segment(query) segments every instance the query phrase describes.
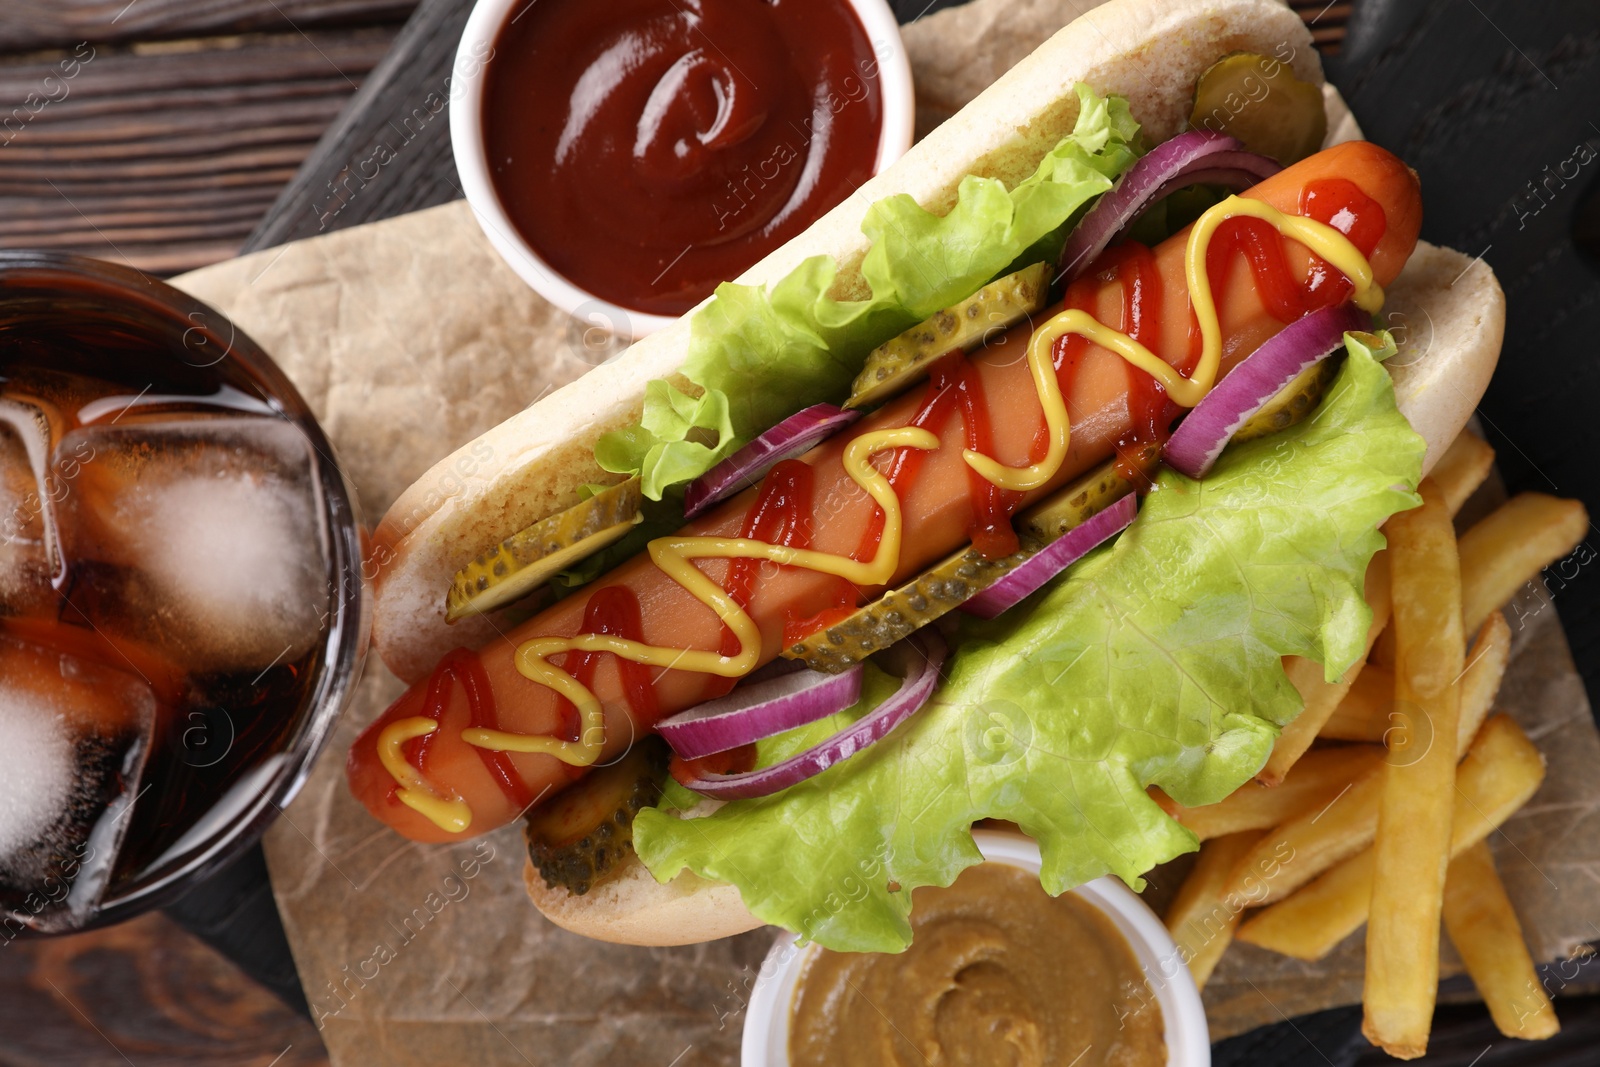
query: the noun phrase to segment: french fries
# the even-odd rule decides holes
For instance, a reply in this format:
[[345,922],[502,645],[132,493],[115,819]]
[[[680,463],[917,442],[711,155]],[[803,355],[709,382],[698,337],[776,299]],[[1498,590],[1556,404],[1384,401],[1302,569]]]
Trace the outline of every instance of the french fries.
[[1460,699],[1456,749],[1458,760],[1465,755],[1493,706],[1509,660],[1511,641],[1511,630],[1503,615],[1496,613],[1486,619],[1475,636],[1459,684]]
[[1252,780],[1216,804],[1185,808],[1163,797],[1157,799],[1169,813],[1203,841],[1248,830],[1265,830],[1282,824],[1306,812],[1320,810],[1354,782],[1379,768],[1385,751],[1374,745],[1352,745],[1310,751],[1297,763],[1282,784],[1271,788]]
[[[1453,519],[1465,503],[1487,478],[1494,461],[1494,451],[1487,443],[1470,432],[1463,430],[1436,464],[1430,477],[1438,487]],[[1369,653],[1369,664],[1392,668],[1395,661],[1394,633],[1385,629]]]
[[1560,1030],[1554,1008],[1539,979],[1516,916],[1499,877],[1488,845],[1481,841],[1460,852],[1449,865],[1443,900],[1443,918],[1446,930],[1500,1032],[1508,1037],[1537,1040],[1548,1038]]
[[1362,669],[1342,701],[1321,728],[1318,736],[1325,739],[1381,743],[1393,722],[1390,718],[1394,696],[1394,676],[1390,668],[1369,662]]
[[1466,501],[1487,478],[1495,457],[1493,448],[1480,438],[1468,431],[1462,431],[1440,458],[1430,475],[1440,491],[1452,516],[1457,515]]
[[1487,615],[1509,602],[1516,592],[1538,576],[1545,567],[1569,554],[1582,540],[1588,529],[1588,518],[1583,503],[1535,493],[1520,493],[1469,529],[1460,539],[1463,621],[1467,628],[1477,627]]
[[[1367,921],[1372,900],[1374,856],[1370,849],[1334,868],[1290,897],[1249,917],[1236,931],[1236,939],[1307,961],[1320,959]],[[1484,725],[1459,766],[1451,832],[1451,855],[1457,854],[1486,837],[1532,797],[1544,779],[1544,760],[1523,731],[1508,716],[1496,715]]]
[[1222,892],[1228,876],[1239,860],[1260,835],[1255,831],[1245,831],[1218,837],[1204,844],[1193,868],[1170,905],[1165,922],[1198,987],[1203,987],[1230,942],[1241,912],[1252,901],[1242,898],[1230,898]]
[[[1586,510],[1580,501],[1557,498],[1538,493],[1522,493],[1507,501],[1468,530],[1459,540],[1464,626],[1469,630],[1479,625],[1487,615],[1506,605],[1516,593],[1541,575],[1544,568],[1568,555],[1582,540],[1589,524]],[[1395,660],[1393,631],[1384,631],[1373,646],[1369,661],[1391,667]]]
[[[1522,730],[1506,715],[1488,717],[1509,660],[1512,627],[1501,610],[1520,589],[1579,544],[1589,525],[1582,504],[1533,493],[1516,496],[1456,539],[1452,517],[1488,476],[1494,452],[1480,439],[1463,433],[1420,487],[1423,505],[1388,522],[1389,548],[1368,571],[1367,596],[1375,611],[1366,658],[1336,683],[1327,683],[1314,665],[1286,657],[1285,670],[1305,700],[1305,712],[1283,734],[1257,780],[1217,804],[1189,810],[1162,798],[1167,810],[1208,842],[1168,915],[1176,939],[1203,980],[1210,976],[1224,947],[1235,939],[1307,961],[1319,960],[1367,923],[1364,1034],[1394,1057],[1411,1058],[1425,1054],[1437,992],[1439,935],[1443,923],[1503,1034],[1536,1040],[1558,1032],[1558,1024],[1484,840],[1535,794],[1545,775],[1544,759]],[[1310,747],[1315,740],[1369,744]],[[1476,628],[1469,659],[1462,636]],[[1240,910],[1265,904],[1241,921]]]
[[[1342,701],[1362,671],[1362,661],[1358,661],[1336,682],[1326,682],[1322,666],[1300,657],[1286,657],[1284,663],[1286,673],[1302,697],[1303,708],[1300,714],[1283,729],[1267,762],[1257,777],[1269,787],[1281,783],[1289,770],[1311,745],[1324,723]],[[1364,594],[1373,616],[1367,637],[1368,652],[1387,625],[1390,614],[1390,567],[1387,549],[1373,555],[1366,574]]]
[[[1458,753],[1463,754],[1492,706],[1509,660],[1511,632],[1503,614],[1492,613],[1474,638],[1461,686],[1461,715],[1458,727]],[[1346,698],[1324,726],[1321,734],[1323,738],[1382,743],[1392,730],[1403,725],[1394,708],[1393,673],[1385,668],[1367,665]]]
[[[1376,836],[1381,779],[1378,764],[1373,764],[1367,777],[1346,779],[1348,791],[1330,798],[1323,808],[1308,807],[1267,834],[1240,866],[1229,892],[1240,892],[1242,878],[1259,876],[1271,857],[1292,857],[1275,863],[1257,904],[1281,900],[1344,858],[1367,848]],[[1459,680],[1460,696],[1455,752],[1458,759],[1465,754],[1491,708],[1509,656],[1510,630],[1503,616],[1496,614],[1486,621],[1474,643],[1473,656]],[[1412,711],[1391,710],[1379,719],[1385,727],[1377,740],[1390,742],[1394,758],[1407,762],[1414,746],[1431,746],[1436,740],[1428,726],[1430,721]],[[1325,759],[1322,752],[1307,755]]]
[[1257,889],[1257,903],[1269,904],[1282,899],[1327,869],[1371,845],[1377,828],[1379,804],[1383,789],[1382,764],[1354,782],[1321,809],[1308,811],[1268,832],[1241,861],[1227,890],[1240,893],[1246,880],[1259,880],[1263,885]]
[[1396,641],[1396,703],[1415,707],[1420,718],[1430,723],[1433,742],[1424,750],[1384,764],[1374,859],[1371,911],[1367,931],[1363,1034],[1396,1058],[1414,1058],[1425,1054],[1437,992],[1441,900],[1450,848],[1456,764],[1454,741],[1459,720],[1459,682],[1464,666],[1461,571],[1450,513],[1438,486],[1424,478],[1421,507],[1394,516],[1386,526],[1393,577],[1392,618]]

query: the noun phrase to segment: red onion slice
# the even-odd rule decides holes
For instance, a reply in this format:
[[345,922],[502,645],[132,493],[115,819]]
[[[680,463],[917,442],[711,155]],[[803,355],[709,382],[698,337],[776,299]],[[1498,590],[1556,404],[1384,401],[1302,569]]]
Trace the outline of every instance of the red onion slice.
[[1241,141],[1225,135],[1202,130],[1185,132],[1163,143],[1137,161],[1111,190],[1101,197],[1069,235],[1058,262],[1057,283],[1068,284],[1087,271],[1100,254],[1152,204],[1179,188],[1200,183],[1224,185],[1237,192],[1249,188],[1283,169],[1273,159],[1243,150]]
[[685,492],[684,507],[685,518],[693,518],[711,506],[758,482],[778,463],[799,456],[860,417],[861,411],[844,410],[830,404],[817,404],[796,413],[765,432],[689,484]]
[[1171,467],[1194,479],[1204,477],[1239,428],[1304,370],[1342,348],[1345,332],[1370,329],[1370,316],[1352,305],[1317,310],[1288,325],[1233,368],[1185,417],[1165,446],[1163,458]]
[[739,747],[812,722],[852,706],[859,699],[863,672],[861,663],[841,674],[831,674],[805,669],[788,672],[738,686],[723,697],[711,700],[658,722],[657,730],[681,758],[693,759]]
[[1137,512],[1137,496],[1129,493],[1057,539],[996,582],[960,605],[960,610],[983,619],[993,619],[1030,595],[1094,548],[1124,529],[1132,522]]
[[680,783],[701,794],[724,800],[764,797],[814,776],[876,743],[927,703],[938,683],[940,670],[947,655],[947,646],[936,630],[927,627],[896,647],[906,649],[907,672],[899,689],[869,714],[823,742],[772,766],[738,774],[698,774]]

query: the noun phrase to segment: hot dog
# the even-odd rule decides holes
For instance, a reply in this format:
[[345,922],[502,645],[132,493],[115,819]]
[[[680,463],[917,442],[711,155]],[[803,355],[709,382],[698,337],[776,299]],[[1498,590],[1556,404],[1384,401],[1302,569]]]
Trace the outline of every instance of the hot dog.
[[[493,526],[445,508],[418,521],[416,500],[403,497],[375,537],[379,651],[412,685],[351,747],[347,768],[351,791],[378,819],[415,841],[461,841],[556,804],[582,805],[580,783],[632,750],[663,719],[718,697],[844,610],[867,604],[964,546],[995,559],[1018,549],[1010,517],[1140,444],[1147,458],[1196,401],[1179,395],[1192,382],[1197,398],[1303,315],[1359,301],[1368,310],[1401,275],[1417,243],[1423,203],[1415,175],[1390,152],[1359,140],[1334,146],[1294,163],[1148,248],[1126,238],[1102,255],[1056,299],[967,353],[944,356],[923,381],[886,400],[861,419],[566,598],[510,626],[465,625],[454,633],[408,617],[429,581],[436,614],[449,573],[491,543],[574,502],[567,465],[590,473],[589,449],[608,419],[575,417],[558,404],[548,418],[574,424],[571,443],[552,444],[552,429],[518,418],[474,445],[519,452],[475,506]],[[529,874],[534,901],[562,925],[614,940],[669,944],[727,934],[757,922],[725,888],[681,877],[658,889],[635,861],[603,895],[584,897]],[[1402,407],[1434,456],[1454,437],[1492,368],[1499,338],[1492,331],[1398,372]],[[1113,0],[1119,33],[1068,29],[972,108],[981,116],[1073,49],[1117,47],[1131,54],[1174,30],[1154,28],[1145,0]],[[1160,18],[1194,19],[1187,48],[1168,57],[1192,71],[1264,34],[1305,35],[1272,4],[1237,0],[1215,26],[1197,5]],[[668,333],[630,351],[632,377],[670,375],[686,335]],[[906,172],[909,187],[952,146],[941,130]],[[1447,364],[1461,367],[1454,396],[1420,387]],[[1205,336],[1197,270],[1215,303],[1215,337]],[[782,250],[753,277],[771,281],[797,254]],[[1156,113],[1171,112],[1171,102],[1149,87],[1132,92]],[[1128,352],[1131,345],[1177,373],[1160,379]],[[1082,312],[1108,336],[1060,325]],[[679,760],[673,772],[691,784],[708,779]]]
[[[515,818],[533,796],[554,794],[571,779],[560,760],[540,753],[509,756],[524,789],[507,791],[473,748],[459,738],[472,719],[466,687],[449,686],[439,736],[429,752],[429,771],[437,787],[458,794],[473,811],[470,826],[454,834],[393,799],[395,781],[378,759],[378,737],[391,722],[421,714],[435,680],[417,683],[368,728],[350,752],[351,787],[371,812],[408,837],[424,841],[458,840],[478,835]],[[1421,220],[1421,194],[1413,174],[1391,153],[1365,142],[1353,142],[1316,154],[1251,189],[1244,195],[1294,213],[1313,184],[1333,177],[1352,182],[1374,207],[1366,213],[1382,233],[1368,255],[1379,285],[1397,277],[1415,243]],[[557,734],[565,727],[556,691],[530,685],[513,664],[518,645],[535,637],[579,634],[589,597],[575,596],[542,613],[476,652],[500,729],[525,734]],[[906,578],[963,543],[974,521],[973,497],[959,447],[943,447],[927,456],[919,477],[904,496],[904,545],[891,583]],[[1039,498],[1112,455],[1116,442],[1131,431],[1126,364],[1112,352],[1090,345],[1064,393],[1074,420],[1069,457],[1046,486],[1027,492],[1023,503]],[[844,555],[854,551],[876,505],[850,482],[841,459],[848,442],[875,429],[906,425],[927,399],[931,384],[903,395],[804,458],[814,472],[815,549]],[[1028,342],[1026,321],[971,357],[994,434],[993,455],[1014,466],[1025,461],[1043,415],[1024,361],[1016,356]],[[645,643],[716,648],[722,622],[647,558],[640,556],[604,578],[603,586],[629,589],[639,604]],[[659,718],[708,699],[713,675],[669,669],[656,675],[651,720],[629,702],[620,670],[601,669],[592,686],[607,712],[605,759],[615,756]],[[750,608],[762,631],[761,665],[778,656],[786,619],[812,617],[832,605],[837,585],[829,576],[800,568],[782,568],[757,585]],[[1229,261],[1219,314],[1225,339],[1223,373],[1285,325],[1266,307],[1243,253]],[[1187,357],[1190,308],[1183,278],[1187,227],[1152,250],[1162,285],[1158,355],[1174,366]],[[1123,281],[1092,274],[1076,282],[1063,301],[1092,310],[1099,320],[1116,324],[1122,315]],[[736,537],[760,490],[754,487],[683,529],[684,535]],[[1304,277],[1310,255],[1303,247],[1285,243],[1291,275]],[[940,436],[945,442],[964,440],[964,424],[958,412]],[[727,562],[710,559],[703,568],[713,582],[726,580]],[[868,587],[860,593],[868,599],[881,589]]]

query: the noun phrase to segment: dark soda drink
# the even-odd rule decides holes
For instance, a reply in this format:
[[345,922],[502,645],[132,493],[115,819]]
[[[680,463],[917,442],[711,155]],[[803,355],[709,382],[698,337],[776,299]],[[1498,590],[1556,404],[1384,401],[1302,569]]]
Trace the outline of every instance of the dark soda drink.
[[356,528],[347,489],[303,403],[265,358],[212,312],[155,282],[128,298],[126,271],[18,264],[8,272],[0,258],[0,734],[12,751],[0,752],[0,905],[7,932],[76,930],[154,904],[255,834],[296,786],[348,688],[361,645]]

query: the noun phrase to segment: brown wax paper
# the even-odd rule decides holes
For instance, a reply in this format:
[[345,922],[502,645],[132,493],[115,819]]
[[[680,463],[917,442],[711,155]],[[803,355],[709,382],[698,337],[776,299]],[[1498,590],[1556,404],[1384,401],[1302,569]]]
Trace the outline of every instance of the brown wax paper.
[[[551,926],[527,903],[521,882],[523,850],[515,827],[460,846],[409,843],[374,822],[346,792],[342,770],[348,744],[402,688],[373,656],[354,702],[303,790],[265,837],[275,894],[315,1019],[335,1064],[729,1064],[737,1062],[743,1004],[772,936],[762,930],[718,943],[675,949],[644,949],[589,942]],[[462,202],[269,250],[187,275],[176,284],[225,312],[275,356],[306,397],[330,435],[373,522],[433,461],[621,349],[592,324],[575,322],[534,295],[495,255]],[[1600,785],[1590,771],[1600,764],[1600,740],[1549,596],[1540,591],[1512,607],[1517,646],[1499,704],[1526,727],[1550,763],[1540,793],[1492,841],[1536,958],[1556,961],[1600,934],[1592,901],[1600,870]],[[906,26],[903,37],[918,86],[918,132],[931,129],[1068,21],[1095,5],[1071,0],[979,0]],[[1308,965],[1237,944],[1223,960],[1205,993],[1213,1035],[1218,1038],[1293,1015],[1359,1000],[1363,972],[1360,934],[1326,960]],[[1181,861],[1152,873],[1151,899],[1169,895],[1181,874]],[[1347,116],[1333,141],[1356,135]]]

